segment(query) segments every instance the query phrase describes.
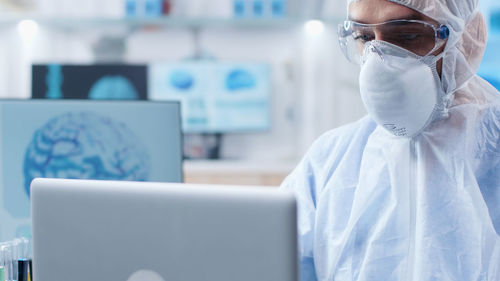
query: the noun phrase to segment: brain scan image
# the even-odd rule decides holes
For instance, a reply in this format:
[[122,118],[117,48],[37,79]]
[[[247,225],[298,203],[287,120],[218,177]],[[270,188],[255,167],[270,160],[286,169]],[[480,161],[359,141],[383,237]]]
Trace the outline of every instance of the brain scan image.
[[151,164],[150,155],[142,142],[126,124],[97,113],[89,112],[72,112],[62,114],[54,117],[35,131],[25,153],[24,162],[24,189],[28,196],[30,183],[36,177],[108,180],[121,180],[144,181],[148,180]]
[[122,76],[116,75],[111,75],[109,76],[105,76],[101,78],[96,82],[92,86],[89,93],[89,99],[133,99],[139,99],[139,95],[135,89],[133,84],[129,80]]
[[226,81],[226,88],[230,91],[235,91],[245,89],[250,89],[255,88],[257,84],[257,80],[256,79],[250,72],[245,70],[246,69],[235,69],[230,72],[227,77],[225,83]]
[[170,84],[175,88],[182,91],[186,91],[192,88],[195,82],[194,80],[195,80],[192,74],[186,71],[178,70],[172,73],[170,77]]

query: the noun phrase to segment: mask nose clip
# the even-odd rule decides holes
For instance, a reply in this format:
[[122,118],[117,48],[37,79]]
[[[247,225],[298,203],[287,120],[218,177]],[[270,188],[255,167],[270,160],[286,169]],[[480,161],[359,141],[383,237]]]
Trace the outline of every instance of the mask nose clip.
[[385,59],[383,54],[382,51],[373,44],[370,42],[366,44],[364,52],[363,51],[364,55],[363,58],[362,63],[366,62],[366,60],[368,56],[368,54],[372,52],[377,54],[380,58],[382,62],[385,62]]

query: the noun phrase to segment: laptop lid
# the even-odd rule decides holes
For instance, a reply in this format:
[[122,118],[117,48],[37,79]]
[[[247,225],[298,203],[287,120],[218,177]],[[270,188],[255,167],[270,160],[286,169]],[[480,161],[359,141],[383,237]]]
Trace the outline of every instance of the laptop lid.
[[293,195],[271,188],[130,182],[45,179],[35,179],[32,184],[32,207],[34,259],[34,281],[56,281],[60,280],[85,281],[91,280],[128,281],[184,281],[188,280],[205,281],[266,281],[297,281],[296,203]]

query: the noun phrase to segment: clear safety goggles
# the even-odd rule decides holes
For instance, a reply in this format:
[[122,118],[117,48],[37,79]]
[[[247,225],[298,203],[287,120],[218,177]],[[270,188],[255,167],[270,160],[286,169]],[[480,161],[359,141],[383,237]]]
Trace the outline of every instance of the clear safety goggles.
[[398,20],[390,21],[378,24],[364,24],[348,20],[338,26],[338,33],[340,46],[344,54],[349,61],[358,64],[362,64],[367,43],[376,40],[384,41],[404,49],[416,55],[423,57],[431,54],[443,46],[450,33],[449,29],[445,24],[437,27],[430,23],[418,20]]

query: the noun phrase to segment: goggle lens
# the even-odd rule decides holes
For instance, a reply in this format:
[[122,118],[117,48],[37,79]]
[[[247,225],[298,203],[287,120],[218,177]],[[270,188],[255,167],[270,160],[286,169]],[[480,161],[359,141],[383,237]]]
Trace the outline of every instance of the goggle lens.
[[362,24],[352,21],[345,21],[343,25],[339,25],[339,39],[342,50],[348,59],[352,62],[360,64],[365,48],[365,44],[373,40],[380,40],[397,46],[407,50],[419,56],[424,56],[428,55],[436,49],[440,42],[445,40],[449,35],[449,29],[445,26],[441,26],[438,30],[431,24],[423,21],[403,20],[397,20],[379,24]]

